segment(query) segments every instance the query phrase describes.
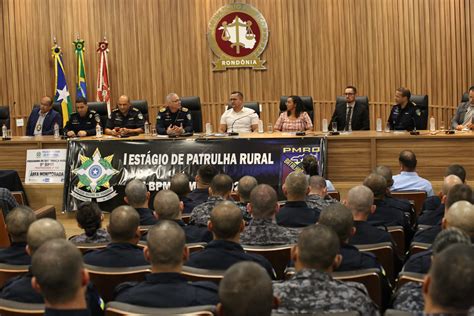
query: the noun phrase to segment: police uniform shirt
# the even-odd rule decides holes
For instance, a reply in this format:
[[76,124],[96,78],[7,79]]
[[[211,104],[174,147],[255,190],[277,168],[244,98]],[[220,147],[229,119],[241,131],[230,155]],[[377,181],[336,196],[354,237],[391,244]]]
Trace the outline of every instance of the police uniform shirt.
[[84,255],[84,262],[90,265],[106,267],[128,267],[149,265],[144,256],[142,249],[136,245],[128,243],[110,243],[106,248],[89,252]]
[[100,116],[93,110],[88,110],[85,116],[81,117],[77,112],[72,113],[69,120],[66,125],[64,129],[65,134],[70,131],[73,131],[76,135],[80,131],[85,131],[88,136],[96,135],[96,125],[99,124],[100,126]]
[[280,226],[275,223],[269,218],[254,218],[250,223],[248,227],[246,227],[240,237],[241,243],[245,245],[260,246],[291,244],[296,244],[297,242],[299,231],[295,229]]
[[388,242],[393,242],[390,234],[386,231],[380,229],[365,221],[354,221],[354,226],[356,230],[355,234],[350,238],[350,244],[355,245],[373,244],[377,243]]
[[318,221],[320,212],[318,209],[313,209],[308,207],[305,201],[287,201],[283,207],[281,208],[276,217],[277,223],[279,225],[287,227],[304,227],[315,224]]
[[142,226],[147,226],[156,224],[157,220],[154,215],[152,210],[148,208],[136,208],[136,210],[138,213],[140,217],[140,222],[138,223]]
[[407,227],[408,225],[403,212],[396,208],[392,208],[389,204],[384,201],[386,200],[375,199],[374,204],[376,205],[376,209],[374,213],[369,215],[367,221],[373,225],[378,226],[400,226]]
[[205,305],[215,305],[219,302],[218,295],[218,287],[216,283],[203,281],[195,282],[189,282],[185,277],[178,273],[168,272],[170,273],[153,273],[145,276],[145,281],[139,283],[135,282],[128,282],[118,285],[115,290],[116,295],[114,301],[141,306],[162,308],[183,307]]
[[205,202],[206,202],[209,196],[209,192],[208,188],[196,188],[187,195],[188,198],[191,199],[196,206]]
[[27,254],[26,249],[26,242],[13,242],[8,248],[0,249],[0,263],[15,265],[31,265],[31,257]]
[[122,128],[135,129],[139,128],[144,129],[144,118],[142,113],[137,109],[131,106],[126,116],[125,117],[119,109],[112,110],[111,117],[107,121],[106,128],[113,129],[117,127]]
[[414,129],[416,120],[421,114],[420,110],[412,102],[408,102],[408,103],[404,109],[401,108],[401,105],[397,104],[392,107],[388,122],[390,125],[391,130],[406,130],[410,131]]
[[445,205],[444,204],[440,204],[440,205],[437,209],[433,210],[424,210],[418,219],[418,224],[424,225],[428,225],[432,226],[441,224],[442,219],[444,216],[445,209]]
[[185,133],[192,133],[193,131],[192,119],[191,114],[187,108],[181,107],[177,112],[173,113],[168,107],[160,109],[156,121],[157,134],[166,135],[166,130],[171,126],[175,126],[180,127],[181,125]]
[[428,272],[431,265],[432,257],[433,253],[431,249],[424,251],[413,255],[408,259],[403,268],[403,271],[423,274],[429,273]]

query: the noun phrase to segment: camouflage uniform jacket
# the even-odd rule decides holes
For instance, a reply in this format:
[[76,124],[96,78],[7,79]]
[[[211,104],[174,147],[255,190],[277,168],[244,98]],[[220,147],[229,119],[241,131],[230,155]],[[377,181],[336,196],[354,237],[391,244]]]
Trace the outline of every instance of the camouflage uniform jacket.
[[304,269],[299,271],[290,279],[273,285],[274,293],[281,301],[277,311],[279,313],[298,313],[302,314],[320,312],[333,312],[356,311],[361,315],[379,315],[376,305],[371,300],[364,285],[353,282],[343,282],[338,280],[334,280],[329,274],[313,269]]
[[330,196],[329,195],[324,198],[318,195],[314,194],[306,196],[306,202],[309,208],[316,208],[320,210],[322,210],[326,207],[331,205],[332,204],[339,203],[338,201]]
[[274,223],[272,219],[253,219],[241,235],[241,244],[245,245],[260,246],[280,245],[287,244],[296,244],[299,232],[298,230],[280,226]]
[[[195,225],[202,226],[207,226],[207,223],[210,218],[211,211],[216,205],[225,200],[219,196],[210,196],[207,201],[194,207],[190,215],[190,223]],[[245,206],[236,204],[241,210],[245,220],[246,218],[246,214],[248,214]]]
[[71,237],[70,241],[74,243],[106,243],[111,241],[110,237],[107,231],[106,230],[101,228],[97,230],[95,234],[91,236],[87,236],[84,232],[83,234]]
[[424,309],[424,299],[422,293],[422,284],[417,282],[408,282],[400,287],[394,296],[393,309],[400,310],[410,312],[417,312],[422,313]]

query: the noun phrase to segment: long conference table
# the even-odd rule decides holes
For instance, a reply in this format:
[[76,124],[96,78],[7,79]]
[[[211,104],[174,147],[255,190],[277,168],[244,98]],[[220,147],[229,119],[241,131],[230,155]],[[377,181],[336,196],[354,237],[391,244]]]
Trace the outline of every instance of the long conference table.
[[[313,137],[327,137],[327,170],[326,175],[336,186],[343,193],[352,186],[360,183],[376,165],[385,165],[391,168],[394,174],[399,172],[398,155],[401,150],[408,149],[412,150],[416,153],[418,162],[417,173],[433,182],[435,190],[440,188],[445,169],[449,164],[456,163],[463,165],[466,169],[468,178],[474,174],[474,133],[469,131],[452,134],[446,134],[440,131],[432,134],[428,131],[420,131],[420,135],[411,135],[407,132],[394,132],[356,131],[351,133],[332,136],[317,132],[310,132],[303,136],[286,133],[251,133],[230,137],[209,137],[197,134],[191,137],[172,139],[177,142],[190,141],[206,138],[213,139],[246,139],[257,142],[264,139],[279,139],[284,138],[296,144],[301,139],[309,140]],[[30,149],[46,149],[67,148],[68,140],[55,138],[51,136],[30,137],[24,136],[15,136],[10,140],[0,140],[0,169],[12,169],[17,171],[24,182],[25,171],[26,151]],[[62,185],[37,184],[39,185],[25,185],[30,202],[34,206],[51,202],[43,200],[49,197],[60,205],[62,201]],[[161,141],[168,138],[140,135],[122,139],[105,136],[99,139],[94,137],[81,138],[81,141],[115,140],[118,147],[123,139],[129,142],[148,140]],[[48,192],[45,197],[44,192]]]

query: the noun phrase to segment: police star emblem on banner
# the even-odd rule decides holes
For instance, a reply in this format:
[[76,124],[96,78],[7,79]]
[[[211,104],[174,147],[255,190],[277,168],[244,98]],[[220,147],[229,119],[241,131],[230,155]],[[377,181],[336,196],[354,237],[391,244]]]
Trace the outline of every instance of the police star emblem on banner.
[[111,163],[114,155],[112,155],[102,158],[101,154],[98,147],[91,158],[81,155],[80,154],[81,166],[72,172],[77,175],[79,179],[77,186],[78,188],[87,187],[85,188],[91,192],[97,192],[101,187],[107,188],[111,187],[109,182],[112,177],[113,176],[118,173],[118,170],[114,169]]

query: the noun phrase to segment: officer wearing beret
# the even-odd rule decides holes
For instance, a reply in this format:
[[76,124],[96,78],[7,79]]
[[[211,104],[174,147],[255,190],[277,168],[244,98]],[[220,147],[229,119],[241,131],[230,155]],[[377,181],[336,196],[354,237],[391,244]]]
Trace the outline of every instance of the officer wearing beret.
[[144,133],[144,118],[142,113],[137,109],[131,106],[130,101],[128,96],[123,95],[118,99],[118,104],[116,109],[112,111],[111,116],[108,120],[106,125],[105,134],[116,136],[123,136]]
[[193,127],[191,115],[188,109],[181,106],[181,101],[179,97],[176,93],[170,93],[166,98],[166,106],[159,111],[156,122],[157,133],[163,135],[179,135],[185,133],[193,133]]
[[72,113],[64,129],[65,133],[68,137],[76,137],[91,136],[96,134],[96,125],[100,123],[100,116],[93,110],[89,110],[88,107],[87,102],[85,98],[80,97],[76,99],[76,112]]

